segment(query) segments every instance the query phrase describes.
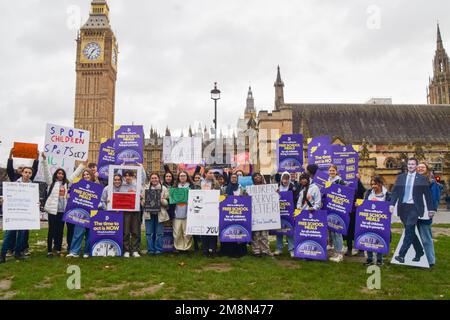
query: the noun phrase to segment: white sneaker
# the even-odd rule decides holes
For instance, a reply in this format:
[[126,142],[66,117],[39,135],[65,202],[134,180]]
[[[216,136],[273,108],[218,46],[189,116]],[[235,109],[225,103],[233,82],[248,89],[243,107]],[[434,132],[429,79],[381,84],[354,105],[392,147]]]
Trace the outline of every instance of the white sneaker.
[[138,258],[141,257],[139,253],[137,252],[133,252],[133,254],[132,254],[134,258]]
[[290,255],[293,259],[294,255],[294,251],[291,251],[290,254]]
[[327,245],[327,251],[335,249],[334,248],[334,247],[330,245]]
[[337,254],[329,259],[331,260],[329,261],[332,261],[338,263],[343,261],[343,255],[341,254]]
[[357,249],[352,249],[352,256],[356,256],[359,252],[359,250]]
[[68,258],[78,258],[79,256],[79,255],[71,253],[70,253],[65,257]]
[[130,253],[129,252],[125,252],[124,254],[124,258],[129,258],[130,257]]
[[276,250],[274,253],[274,256],[280,256],[282,252],[280,250]]
[[84,258],[86,259],[90,257],[89,256],[88,254],[84,254],[83,257]]

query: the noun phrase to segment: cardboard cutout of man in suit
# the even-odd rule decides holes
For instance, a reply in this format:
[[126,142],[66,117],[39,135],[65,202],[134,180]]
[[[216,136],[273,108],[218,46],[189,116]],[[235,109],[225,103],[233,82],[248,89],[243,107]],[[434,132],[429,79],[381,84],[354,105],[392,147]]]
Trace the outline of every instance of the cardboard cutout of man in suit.
[[[398,176],[392,191],[392,195],[390,203],[390,210],[392,214],[397,203],[397,212],[405,228],[405,234],[404,241],[399,253],[394,259],[403,264],[405,261],[405,256],[412,244],[416,255],[412,260],[418,262],[424,254],[424,250],[415,232],[416,225],[419,217],[423,217],[425,208],[424,199],[428,208],[433,208],[429,183],[425,177],[415,172],[418,164],[418,160],[414,158],[410,158],[407,165],[408,173],[403,173]],[[429,214],[435,214],[432,210]]]

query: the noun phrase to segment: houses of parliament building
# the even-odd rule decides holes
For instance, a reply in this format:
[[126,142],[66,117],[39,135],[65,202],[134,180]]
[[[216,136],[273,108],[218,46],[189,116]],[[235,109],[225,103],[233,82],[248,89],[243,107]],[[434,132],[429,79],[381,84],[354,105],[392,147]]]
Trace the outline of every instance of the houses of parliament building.
[[[250,87],[243,114],[239,120],[237,136],[227,140],[237,150],[239,141],[239,134],[249,129],[259,132],[263,130],[277,130],[281,134],[302,133],[305,140],[304,145],[305,151],[308,138],[326,135],[331,136],[334,143],[361,145],[360,154],[360,173],[363,184],[369,184],[371,176],[376,173],[384,177],[387,185],[393,184],[396,175],[404,169],[406,159],[411,156],[428,161],[432,166],[435,174],[448,183],[450,176],[450,61],[445,49],[438,24],[436,53],[433,62],[433,75],[429,80],[427,95],[428,104],[419,105],[394,104],[388,99],[373,99],[363,104],[327,104],[319,103],[311,104],[286,102],[284,98],[284,84],[279,66],[274,84],[275,92],[273,111],[265,110],[256,111],[253,93]],[[76,87],[74,127],[91,131],[90,160],[96,162],[98,158],[99,147],[101,138],[113,138],[115,106],[115,87],[118,70],[118,43],[110,25],[108,3],[104,0],[92,0],[90,15],[86,23],[81,27],[77,41],[76,64]],[[145,139],[144,155],[146,171],[162,171],[162,137],[171,133],[168,127],[163,134],[152,129]],[[251,155],[258,169],[264,174],[273,174],[276,170],[276,143],[275,138],[258,136],[258,149],[267,148],[269,161],[263,161],[258,153]],[[208,129],[199,127],[194,132],[190,127],[188,135],[202,136],[205,144],[212,139]]]

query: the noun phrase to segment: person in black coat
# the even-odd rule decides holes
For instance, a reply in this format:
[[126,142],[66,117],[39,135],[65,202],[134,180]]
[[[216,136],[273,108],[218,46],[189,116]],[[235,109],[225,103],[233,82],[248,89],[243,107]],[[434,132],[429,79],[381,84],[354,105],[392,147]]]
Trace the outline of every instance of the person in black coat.
[[[355,191],[355,202],[350,213],[350,221],[348,230],[347,235],[343,237],[346,241],[347,245],[347,251],[345,255],[348,256],[352,256],[353,243],[354,239],[355,228],[356,214],[356,206],[355,204],[357,199],[363,199],[366,191],[359,177],[358,176],[357,183],[357,187]],[[359,249],[358,256],[364,256],[364,251],[360,250]]]
[[[397,205],[397,212],[405,228],[405,237],[398,256],[394,257],[399,263],[405,263],[405,256],[412,244],[415,251],[415,256],[412,260],[417,263],[425,253],[423,248],[415,232],[417,222],[419,217],[423,217],[425,208],[424,199],[428,208],[433,208],[432,198],[428,180],[423,176],[415,172],[419,161],[415,158],[410,158],[407,165],[408,173],[403,173],[398,176],[393,188],[390,204],[390,212],[394,212],[395,205]],[[435,212],[430,209],[429,213],[434,214]]]

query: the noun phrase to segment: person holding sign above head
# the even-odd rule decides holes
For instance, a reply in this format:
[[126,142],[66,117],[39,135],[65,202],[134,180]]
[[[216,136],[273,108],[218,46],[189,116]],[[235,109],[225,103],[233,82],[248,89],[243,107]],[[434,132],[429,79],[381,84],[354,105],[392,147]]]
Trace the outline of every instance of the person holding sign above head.
[[[237,258],[247,255],[247,242],[221,242],[220,254],[224,256],[230,257]],[[238,175],[235,173],[231,173],[229,176],[229,183],[221,189],[221,194],[228,196],[242,196],[246,195],[244,189],[238,182]]]
[[[202,235],[201,238],[202,247],[203,255],[209,257],[213,257],[217,252],[217,246],[218,236],[208,236]],[[218,181],[216,180],[214,172],[211,168],[205,170],[206,174],[205,179],[201,183],[201,190],[221,190],[221,187]]]
[[[333,247],[334,247],[335,254],[330,258],[330,260],[335,262],[339,262],[343,261],[343,235],[333,231],[329,231],[329,233]],[[328,172],[329,176],[329,178],[328,182],[332,184],[346,185],[345,184],[345,183],[342,179],[338,174],[338,170],[336,165],[332,164],[329,168]]]
[[[22,171],[24,167],[25,169],[25,165],[19,165],[17,169],[18,170],[14,170],[13,159],[14,149],[13,147],[10,151],[9,157],[7,163],[7,173],[8,177],[11,182],[15,182],[16,181],[22,177]],[[34,159],[32,167],[31,167],[33,171],[32,175],[30,179],[31,180],[33,181],[37,173],[39,165],[39,152],[36,153],[36,158]]]
[[426,177],[415,172],[419,161],[415,158],[409,158],[407,164],[408,173],[403,173],[398,176],[393,188],[390,204],[390,210],[392,214],[396,205],[397,207],[397,212],[405,228],[405,233],[404,240],[398,255],[393,258],[401,263],[405,263],[405,257],[412,244],[415,251],[415,257],[411,260],[418,263],[425,253],[416,234],[416,227],[419,217],[424,217],[425,205],[429,208],[428,214],[433,216],[435,213],[428,181]]
[[[174,246],[176,251],[180,253],[186,252],[191,248],[192,244],[192,236],[186,234],[187,216],[187,199],[188,192],[183,192],[182,199],[174,199],[176,203],[175,213],[175,217],[173,221],[173,228]],[[176,185],[173,189],[185,189],[189,190],[192,186],[189,175],[186,171],[181,171],[178,175]]]
[[169,201],[169,192],[167,188],[161,184],[160,178],[157,173],[152,173],[150,176],[150,182],[145,188],[145,196],[142,205],[144,208],[144,218],[146,231],[147,249],[148,255],[157,255],[163,253],[163,245],[164,227],[163,223],[169,220],[169,216],[167,212]]
[[[27,258],[23,253],[25,248],[26,234],[26,230],[9,230],[4,232],[3,241],[0,257],[0,263],[6,263],[6,254],[9,249],[13,249],[14,253],[16,260],[22,260]],[[34,183],[31,179],[33,175],[33,168],[24,166],[21,171],[21,177],[15,182],[20,183]],[[3,200],[4,199],[0,198],[0,205],[3,205]],[[16,247],[12,248],[12,244],[15,239],[15,246]],[[39,206],[39,203],[36,203],[36,206]]]
[[[70,249],[70,253],[65,257],[70,258],[78,258],[81,251],[83,236],[85,240],[85,244],[83,252],[83,258],[89,258],[90,249],[90,241],[89,239],[90,229],[79,225],[75,225],[74,232]],[[92,171],[86,168],[82,173],[82,179],[86,181],[91,182],[97,183],[94,175]]]
[[419,219],[417,225],[419,232],[430,267],[434,266],[436,262],[434,246],[431,227],[433,220],[433,214],[428,211],[437,211],[439,204],[441,193],[440,187],[438,185],[427,163],[422,161],[417,167],[417,172],[422,175],[428,180],[430,184],[429,188],[431,193],[433,206],[431,209],[427,207],[428,215],[423,215],[425,216]]
[[[371,189],[367,190],[364,197],[365,200],[374,201],[384,201],[389,202],[391,199],[391,193],[387,190],[381,177],[379,176],[373,176],[370,181]],[[366,266],[374,264],[373,257],[374,253],[368,250],[367,255],[367,260],[365,263]],[[383,254],[379,253],[376,253],[376,264],[380,267],[383,263]]]
[[[291,181],[291,175],[289,172],[285,172],[281,175],[278,192],[284,192],[291,191],[294,196],[293,201],[294,199],[294,207],[297,202],[296,196],[299,197],[295,190],[296,188],[293,183]],[[281,255],[283,248],[283,241],[284,235],[277,235],[276,238],[277,244],[277,248],[273,255],[277,256]],[[288,250],[292,258],[294,254],[294,241],[293,236],[286,236],[288,244]]]
[[[44,207],[44,211],[48,213],[48,221],[49,225],[47,241],[47,249],[48,257],[53,257],[53,248],[55,249],[58,255],[60,255],[62,250],[62,242],[64,231],[64,223],[63,218],[66,207],[69,185],[77,177],[81,174],[85,167],[85,163],[81,163],[71,176],[67,177],[64,169],[60,168],[55,171],[53,175],[51,175],[46,158],[45,153],[42,153],[44,174],[45,179],[48,186]],[[67,223],[67,250],[69,253],[71,245],[74,229],[74,225],[70,223]]]
[[[253,255],[258,257],[267,256],[273,256],[273,254],[270,250],[269,241],[269,230],[262,230],[260,231],[252,231],[252,247]],[[263,176],[259,172],[252,174],[252,180],[254,185],[261,185],[266,184]]]

